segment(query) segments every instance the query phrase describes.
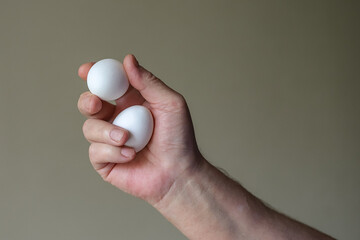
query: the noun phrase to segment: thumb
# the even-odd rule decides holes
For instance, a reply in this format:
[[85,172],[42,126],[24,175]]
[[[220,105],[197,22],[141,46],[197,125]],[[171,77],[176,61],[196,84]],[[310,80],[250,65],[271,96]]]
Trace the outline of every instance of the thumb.
[[179,94],[164,83],[150,72],[141,66],[139,64],[137,60],[134,55],[127,55],[123,61],[123,65],[128,77],[130,83],[134,88],[138,90],[145,100],[151,104],[161,103],[167,102]]

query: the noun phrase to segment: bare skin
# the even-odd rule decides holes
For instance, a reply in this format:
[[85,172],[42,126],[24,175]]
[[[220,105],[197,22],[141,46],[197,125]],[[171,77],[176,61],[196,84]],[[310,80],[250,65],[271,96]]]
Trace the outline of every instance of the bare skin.
[[[90,161],[95,169],[105,181],[130,194],[143,199],[152,205],[190,239],[301,239],[333,239],[328,236],[301,223],[295,221],[266,207],[262,202],[248,192],[242,186],[225,175],[209,163],[201,154],[197,146],[191,119],[185,99],[144,68],[140,66],[133,55],[127,55],[123,62],[124,68],[128,76],[131,86],[125,95],[116,101],[116,106],[101,100],[87,91],[81,95],[78,102],[79,111],[89,119],[85,121],[83,128],[84,136],[91,144],[89,150]],[[118,113],[127,107],[138,104],[146,106],[153,114],[155,126],[153,135],[149,143],[143,150],[136,154],[134,150],[124,145],[128,137],[127,131],[111,124]],[[78,74],[85,81],[89,70],[94,63],[86,63],[80,66]]]

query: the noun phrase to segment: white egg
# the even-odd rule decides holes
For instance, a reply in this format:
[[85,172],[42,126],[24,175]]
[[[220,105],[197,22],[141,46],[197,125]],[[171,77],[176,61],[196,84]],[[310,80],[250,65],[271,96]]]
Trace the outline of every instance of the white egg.
[[152,135],[154,124],[151,112],[145,107],[140,105],[136,105],[125,109],[117,116],[113,122],[113,124],[125,129],[129,131],[130,135],[128,140],[124,145],[134,148],[137,153],[146,146],[150,139]]
[[128,79],[123,67],[122,63],[114,59],[104,59],[99,61],[93,65],[88,73],[87,80],[87,84],[90,92],[96,95],[100,98],[106,101],[109,101],[117,99],[124,95],[127,90],[129,86]]

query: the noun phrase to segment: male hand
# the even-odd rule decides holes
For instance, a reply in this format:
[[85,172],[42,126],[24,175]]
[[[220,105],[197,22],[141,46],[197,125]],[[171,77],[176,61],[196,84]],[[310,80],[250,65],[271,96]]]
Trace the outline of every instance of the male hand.
[[[189,110],[183,97],[165,84],[151,73],[138,64],[136,58],[132,55],[128,55],[124,58],[123,65],[131,86],[125,95],[115,101],[116,105],[111,104],[86,91],[80,97],[78,103],[79,111],[88,118],[83,125],[83,132],[85,137],[91,144],[89,150],[90,160],[94,168],[104,180],[124,191],[145,200],[154,205],[163,198],[177,179],[185,172],[192,171],[201,163],[202,158],[197,146]],[[152,138],[146,147],[137,153],[132,149],[124,145],[128,138],[129,134],[126,130],[111,124],[115,117],[124,109],[133,105],[143,105],[151,111],[154,119],[154,130]],[[94,63],[86,63],[80,66],[78,73],[81,78],[86,80],[88,72]]]

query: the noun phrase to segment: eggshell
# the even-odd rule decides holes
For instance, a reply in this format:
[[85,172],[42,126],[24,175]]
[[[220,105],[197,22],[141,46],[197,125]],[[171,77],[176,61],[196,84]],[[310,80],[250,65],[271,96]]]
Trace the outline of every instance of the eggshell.
[[147,144],[152,136],[154,122],[153,124],[153,118],[151,113],[145,106],[136,105],[125,109],[117,116],[113,122],[113,124],[125,129],[129,131],[130,135],[128,140],[124,145],[134,148],[137,153],[144,148]]
[[129,86],[128,79],[123,67],[122,63],[114,59],[103,59],[94,64],[91,68],[88,73],[87,80],[87,84],[90,92],[96,95],[100,98],[106,101],[114,100],[120,98],[127,90]]

